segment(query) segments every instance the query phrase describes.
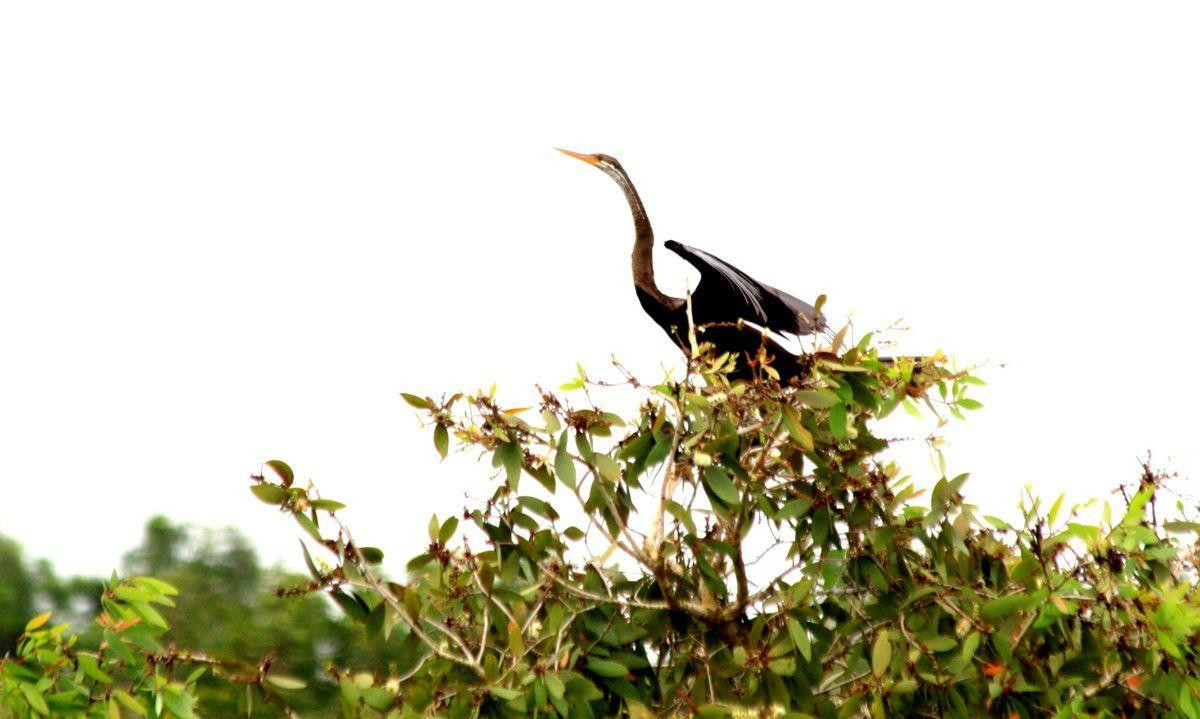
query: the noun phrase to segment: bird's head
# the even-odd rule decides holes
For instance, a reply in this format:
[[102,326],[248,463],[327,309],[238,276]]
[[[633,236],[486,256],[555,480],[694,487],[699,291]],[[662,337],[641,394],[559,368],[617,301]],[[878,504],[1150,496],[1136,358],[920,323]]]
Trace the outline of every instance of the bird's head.
[[619,162],[613,157],[603,154],[583,154],[559,148],[554,148],[564,154],[598,168],[623,185],[627,180],[627,175]]

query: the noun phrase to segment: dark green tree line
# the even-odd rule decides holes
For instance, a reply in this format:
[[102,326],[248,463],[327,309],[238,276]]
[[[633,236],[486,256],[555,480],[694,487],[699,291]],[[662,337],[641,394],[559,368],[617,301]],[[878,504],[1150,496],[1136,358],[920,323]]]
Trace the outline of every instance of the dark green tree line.
[[[318,596],[280,597],[281,591],[306,583],[308,579],[274,568],[264,568],[243,534],[231,529],[198,529],[177,524],[160,515],[147,522],[143,541],[126,555],[122,569],[127,574],[160,578],[178,590],[170,605],[157,610],[171,629],[169,644],[219,659],[252,675],[264,660],[274,672],[296,679],[285,692],[287,705],[307,716],[332,716],[337,708],[338,686],[326,666],[352,666],[386,671],[395,649],[384,643],[366,643],[362,629],[339,615],[330,602]],[[105,592],[105,582],[95,578],[57,576],[48,563],[27,561],[16,541],[0,538],[0,642],[0,655],[12,655],[28,622],[44,611],[52,611],[56,621],[70,620],[85,645],[104,642],[104,630],[95,622],[104,610],[100,598]],[[207,674],[197,680],[197,712],[209,716],[247,716],[247,685]],[[249,700],[253,715],[276,716],[281,706]]]

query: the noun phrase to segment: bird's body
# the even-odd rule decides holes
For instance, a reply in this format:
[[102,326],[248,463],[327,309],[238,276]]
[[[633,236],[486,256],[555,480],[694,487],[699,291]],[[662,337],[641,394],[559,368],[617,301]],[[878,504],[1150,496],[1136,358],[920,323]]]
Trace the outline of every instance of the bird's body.
[[[728,263],[706,252],[669,240],[664,246],[684,259],[700,272],[701,280],[690,295],[690,314],[696,328],[698,341],[711,343],[718,352],[730,352],[738,357],[737,365],[730,377],[734,379],[750,379],[755,375],[754,366],[764,352],[783,383],[803,376],[805,362],[770,336],[769,332],[801,336],[825,329],[824,321],[809,304],[789,294],[759,282]],[[652,258],[653,232],[643,204],[627,174],[616,159],[605,155],[584,155],[563,150],[564,153],[597,167],[614,179],[624,192],[632,213],[635,227],[635,240],[631,259],[635,291],[644,310],[685,354],[690,356],[688,300],[663,294],[655,284]]]

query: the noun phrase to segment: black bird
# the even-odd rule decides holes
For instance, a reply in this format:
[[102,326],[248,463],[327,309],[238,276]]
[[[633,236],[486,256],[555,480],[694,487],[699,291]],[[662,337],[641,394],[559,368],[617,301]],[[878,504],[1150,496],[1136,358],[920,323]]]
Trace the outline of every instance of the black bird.
[[[670,240],[663,244],[699,270],[702,278],[691,294],[691,318],[699,331],[697,342],[711,342],[717,352],[733,352],[739,359],[731,379],[748,379],[754,376],[753,365],[763,349],[782,382],[804,377],[805,369],[801,358],[770,337],[767,331],[802,336],[826,330],[825,318],[817,316],[813,306],[787,293],[757,281],[730,264],[706,252]],[[582,154],[560,149],[563,153],[602,170],[620,186],[631,209],[635,230],[635,240],[632,253],[632,269],[635,291],[644,310],[689,357],[692,345],[688,339],[687,300],[663,294],[656,285],[652,259],[653,231],[644,206],[626,171],[615,158],[602,154]]]

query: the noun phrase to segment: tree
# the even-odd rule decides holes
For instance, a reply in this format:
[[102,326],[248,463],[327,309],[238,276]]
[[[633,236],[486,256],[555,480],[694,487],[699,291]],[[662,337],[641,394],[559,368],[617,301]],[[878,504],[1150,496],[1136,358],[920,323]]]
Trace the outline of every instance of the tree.
[[[754,382],[729,382],[730,356],[714,357],[699,345],[682,380],[646,384],[621,369],[613,382],[580,375],[555,392],[542,392],[535,407],[503,408],[492,392],[404,398],[428,420],[436,450],[444,457],[455,447],[490,459],[493,489],[485,502],[430,521],[426,549],[407,562],[404,578],[386,576],[383,550],[361,543],[342,519],[344,504],[299,481],[285,461],[270,460],[271,477],[254,476],[252,493],[298,523],[310,579],[282,591],[290,595],[326,594],[378,645],[388,642],[396,650],[387,669],[335,661],[329,667],[345,717],[822,717],[1200,717],[1200,600],[1196,588],[1198,524],[1187,518],[1192,508],[1158,501],[1165,477],[1147,465],[1120,508],[1097,503],[1070,508],[1026,497],[1017,524],[981,514],[961,497],[966,475],[941,478],[926,497],[885,454],[890,442],[875,422],[899,408],[957,417],[980,406],[969,393],[980,380],[941,356],[884,361],[868,337],[845,349],[842,334],[830,350],[809,353],[803,382],[781,387],[763,356]],[[64,629],[29,623],[15,657],[0,664],[0,704],[16,716],[45,716],[52,699],[60,715],[130,711],[161,717],[190,717],[202,675],[274,702],[279,713],[299,681],[275,673],[269,661],[247,665],[168,646],[157,604],[170,607],[174,590],[146,578],[112,579],[103,596],[104,649],[80,648]],[[596,402],[605,393],[632,393],[638,407],[623,417]],[[219,634],[234,626],[227,614],[203,614]]]
[[14,648],[26,622],[34,615],[34,588],[35,580],[25,563],[20,546],[10,539],[0,536],[0,657]]
[[[21,688],[21,679],[33,679],[34,689],[49,676],[58,690],[40,692],[50,710],[68,715],[83,705],[70,696],[82,686],[74,675],[96,661],[95,669],[109,677],[108,683],[91,676],[100,692],[88,692],[89,708],[107,717],[109,700],[122,703],[122,690],[132,702],[152,708],[158,697],[170,698],[178,710],[186,707],[201,716],[277,717],[285,710],[316,718],[337,714],[338,684],[325,669],[328,663],[387,673],[398,642],[365,642],[362,629],[331,613],[331,603],[317,595],[292,597],[280,589],[302,584],[302,577],[262,565],[242,534],[230,528],[204,530],[177,524],[161,516],[148,520],[143,541],[125,556],[124,571],[140,579],[102,581],[84,577],[58,578],[45,561],[27,567],[16,544],[5,539],[0,546],[0,571],[9,579],[0,586],[0,616],[11,628],[11,643],[0,655],[16,654],[14,659],[0,661],[0,678],[11,680],[9,700],[35,712]],[[165,680],[160,687],[146,681],[148,673]],[[79,634],[69,634],[64,621],[79,627]],[[144,615],[163,625],[147,628]],[[48,613],[34,617],[40,609],[53,609],[54,623]],[[0,691],[0,717],[6,717],[4,699]],[[63,675],[59,662],[66,662],[71,671]],[[122,644],[126,650],[98,650]],[[168,694],[168,686],[187,702]],[[204,673],[183,682],[197,669]]]
[[[1196,524],[1179,517],[1167,522],[1154,494],[1164,479],[1148,469],[1120,511],[1024,501],[1019,525],[979,515],[961,496],[966,475],[941,478],[926,499],[883,453],[890,442],[873,431],[874,420],[902,407],[956,416],[981,406],[968,393],[980,380],[941,357],[880,361],[868,337],[851,348],[811,354],[804,382],[783,388],[763,361],[759,381],[730,383],[726,375],[735,358],[697,352],[683,381],[645,385],[624,371],[619,382],[594,381],[583,373],[563,387],[581,400],[545,391],[534,408],[504,409],[490,393],[404,398],[428,419],[437,451],[445,457],[452,442],[487,456],[497,472],[494,491],[486,504],[430,522],[428,549],[408,562],[406,582],[383,577],[381,550],[359,544],[337,514],[343,505],[297,483],[287,464],[271,461],[275,481],[256,476],[256,496],[292,516],[332,561],[321,565],[306,554],[315,589],[326,591],[373,636],[402,633],[413,653],[398,675],[342,680],[346,716],[561,717],[758,716],[821,717],[880,716],[1200,716],[1200,601],[1196,586]],[[595,394],[619,388],[637,393],[642,405],[627,421],[597,405]]]
[[96,614],[97,599],[101,586],[99,581],[80,577],[60,578],[45,559],[27,564],[20,546],[16,541],[0,535],[0,658],[15,650],[27,622],[41,610],[52,609],[64,616],[74,620],[89,619]]

